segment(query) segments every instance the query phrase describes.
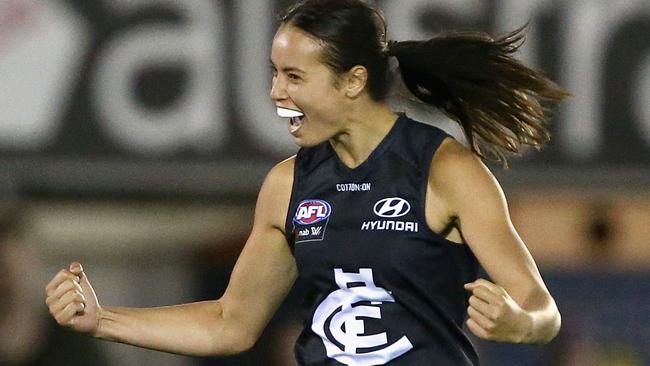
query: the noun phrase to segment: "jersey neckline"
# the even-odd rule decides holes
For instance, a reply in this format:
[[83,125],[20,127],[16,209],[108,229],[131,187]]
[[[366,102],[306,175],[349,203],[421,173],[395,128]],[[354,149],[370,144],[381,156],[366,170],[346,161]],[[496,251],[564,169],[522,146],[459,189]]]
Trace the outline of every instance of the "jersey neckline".
[[331,153],[336,163],[337,167],[346,172],[352,173],[366,170],[366,169],[386,151],[397,134],[397,132],[406,121],[409,118],[403,113],[399,113],[398,117],[393,125],[377,146],[363,162],[356,167],[352,168],[349,167],[342,162],[334,149],[328,141],[326,145],[329,153]]

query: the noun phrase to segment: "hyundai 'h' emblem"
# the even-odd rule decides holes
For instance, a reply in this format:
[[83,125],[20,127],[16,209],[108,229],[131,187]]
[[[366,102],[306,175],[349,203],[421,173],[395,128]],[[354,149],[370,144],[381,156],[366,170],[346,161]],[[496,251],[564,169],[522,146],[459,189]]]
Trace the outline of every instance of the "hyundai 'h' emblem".
[[407,214],[410,210],[410,204],[405,200],[401,198],[397,197],[393,197],[389,198],[385,198],[378,201],[374,206],[373,210],[375,214],[381,217],[390,218],[394,218],[403,216]]

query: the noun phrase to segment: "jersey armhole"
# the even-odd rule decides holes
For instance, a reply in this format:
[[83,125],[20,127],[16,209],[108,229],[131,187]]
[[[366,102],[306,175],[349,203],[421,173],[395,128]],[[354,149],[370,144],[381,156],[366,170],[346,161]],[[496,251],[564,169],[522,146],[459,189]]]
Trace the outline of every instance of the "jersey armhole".
[[443,131],[441,138],[434,140],[425,151],[424,157],[425,161],[423,165],[424,167],[422,183],[420,187],[420,195],[422,204],[420,208],[420,213],[423,219],[425,228],[430,234],[448,244],[456,246],[464,246],[466,243],[460,243],[449,240],[445,237],[453,230],[455,221],[451,221],[440,233],[436,232],[429,227],[426,214],[427,196],[428,185],[430,169],[434,157],[442,143],[448,139],[454,139],[454,137]]
[[295,238],[293,234],[293,219],[292,210],[296,188],[298,184],[298,180],[299,176],[298,172],[298,168],[299,160],[298,162],[299,153],[295,157],[293,171],[293,179],[289,201],[289,202],[285,218],[285,236],[288,244],[293,255],[295,247]]

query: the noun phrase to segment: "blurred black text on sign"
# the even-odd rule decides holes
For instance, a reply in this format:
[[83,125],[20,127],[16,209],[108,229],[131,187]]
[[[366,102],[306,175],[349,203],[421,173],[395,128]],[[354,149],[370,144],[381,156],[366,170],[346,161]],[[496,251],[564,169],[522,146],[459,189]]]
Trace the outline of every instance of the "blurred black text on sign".
[[[159,188],[174,180],[190,191],[205,189],[212,175],[233,176],[232,187],[239,176],[296,152],[285,122],[276,117],[270,94],[269,48],[279,14],[290,1],[228,0],[57,1],[9,0],[0,3],[0,161],[4,162],[14,179],[44,184],[82,173],[93,174],[97,161],[104,165],[95,175],[112,173],[130,178],[142,169],[159,173]],[[569,171],[577,167],[631,166],[650,172],[650,3],[645,0],[609,2],[596,1],[494,0],[379,0],[389,22],[389,39],[423,39],[441,30],[487,30],[493,33],[503,33],[531,21],[526,44],[518,56],[526,62],[541,68],[575,95],[553,118],[554,143],[541,153],[528,155],[518,164],[529,167],[553,165]],[[91,178],[77,184],[88,190],[117,188],[96,186],[100,180]],[[59,166],[39,183],[36,174],[46,164]],[[187,182],[187,174],[205,183],[193,185]],[[142,178],[124,184],[137,184]]]

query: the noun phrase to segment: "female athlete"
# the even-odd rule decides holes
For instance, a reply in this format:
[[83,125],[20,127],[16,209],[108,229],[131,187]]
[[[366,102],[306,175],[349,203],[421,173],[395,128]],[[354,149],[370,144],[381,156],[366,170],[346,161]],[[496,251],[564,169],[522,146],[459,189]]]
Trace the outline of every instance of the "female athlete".
[[[568,93],[542,75],[522,65],[511,56],[524,40],[520,30],[496,39],[481,33],[446,33],[426,41],[388,42],[382,12],[360,0],[305,0],[293,6],[285,14],[272,42],[271,61],[273,73],[271,95],[280,115],[288,118],[289,132],[301,148],[298,154],[276,165],[266,177],[258,197],[253,228],[234,269],[225,294],[217,300],[143,309],[101,306],[80,263],[74,262],[55,276],[46,288],[48,309],[59,324],[95,337],[168,352],[195,355],[226,355],[242,352],[252,347],[297,278],[306,286],[304,328],[296,343],[295,354],[299,365],[476,365],[480,362],[462,327],[483,339],[516,343],[544,343],[553,339],[560,329],[560,314],[529,252],[512,225],[503,192],[480,158],[499,161],[506,165],[508,156],[527,146],[540,147],[549,140],[545,119],[546,103],[563,99]],[[387,107],[393,59],[399,66],[396,75],[418,100],[440,109],[463,127],[468,148],[438,129],[415,121]],[[479,263],[490,279],[476,278]]]

